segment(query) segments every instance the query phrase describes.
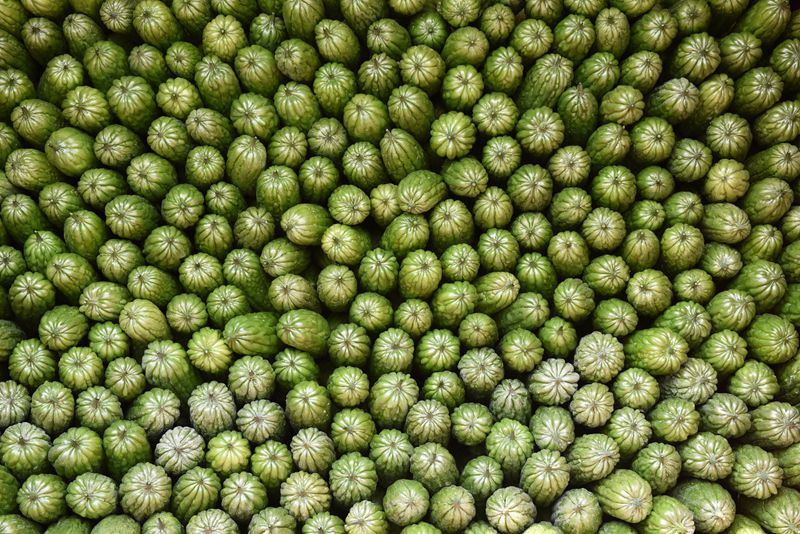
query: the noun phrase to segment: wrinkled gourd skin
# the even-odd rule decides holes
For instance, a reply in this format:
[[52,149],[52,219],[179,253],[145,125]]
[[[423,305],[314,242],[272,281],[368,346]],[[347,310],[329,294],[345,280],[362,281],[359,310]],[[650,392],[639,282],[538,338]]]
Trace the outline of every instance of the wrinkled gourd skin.
[[20,534],[288,534],[292,532],[346,534],[797,534],[800,530],[800,73],[800,10],[787,0],[439,0],[0,0],[0,453],[0,532]]

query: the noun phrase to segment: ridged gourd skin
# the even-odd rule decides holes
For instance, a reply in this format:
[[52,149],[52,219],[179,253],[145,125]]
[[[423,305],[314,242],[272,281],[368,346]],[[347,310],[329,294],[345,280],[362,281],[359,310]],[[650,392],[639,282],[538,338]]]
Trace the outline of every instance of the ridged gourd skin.
[[0,0],[0,365],[0,531],[18,534],[277,534],[322,532],[336,534],[800,534],[800,87],[800,9],[788,0],[438,0]]

